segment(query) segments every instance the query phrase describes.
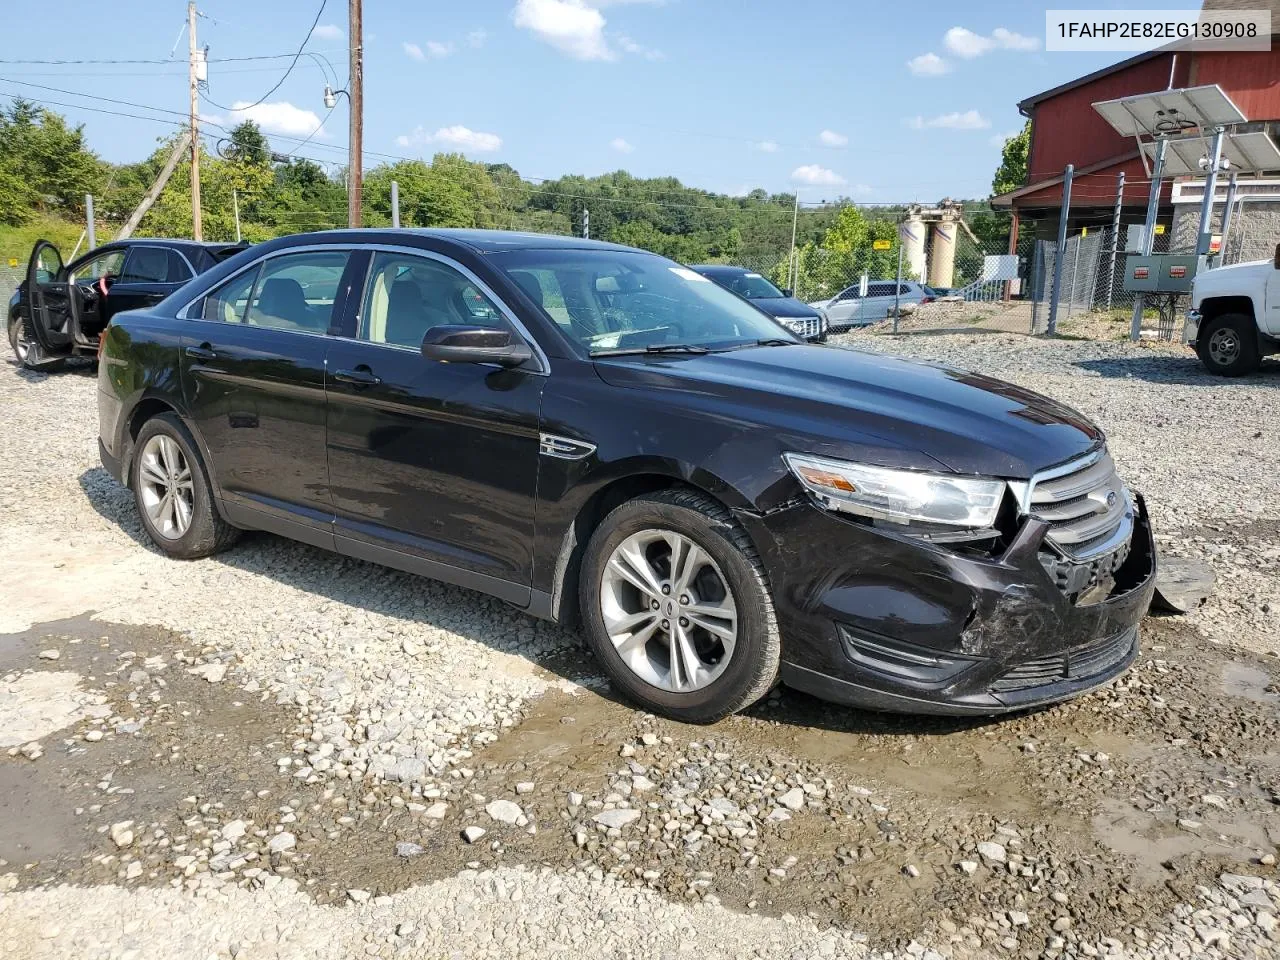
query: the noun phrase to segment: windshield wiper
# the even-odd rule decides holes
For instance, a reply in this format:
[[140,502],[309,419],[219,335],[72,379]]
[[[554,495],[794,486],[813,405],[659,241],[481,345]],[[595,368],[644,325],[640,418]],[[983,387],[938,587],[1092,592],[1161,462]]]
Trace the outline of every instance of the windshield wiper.
[[782,346],[795,345],[799,341],[783,338],[763,338],[755,341],[755,346]]
[[654,344],[643,347],[623,348],[595,351],[589,353],[592,358],[633,355],[675,353],[688,354],[705,354],[711,351],[706,347],[694,344],[664,344]]

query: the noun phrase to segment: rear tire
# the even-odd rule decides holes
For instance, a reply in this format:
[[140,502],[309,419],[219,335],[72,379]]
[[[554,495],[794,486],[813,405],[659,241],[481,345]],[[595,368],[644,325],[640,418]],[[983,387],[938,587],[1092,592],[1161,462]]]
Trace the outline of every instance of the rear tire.
[[1247,375],[1257,370],[1261,361],[1257,340],[1257,330],[1252,319],[1244,314],[1234,313],[1221,315],[1210,320],[1197,336],[1197,353],[1202,363],[1209,372],[1219,376],[1236,377]]
[[228,548],[239,539],[241,531],[223,520],[216,509],[207,472],[193,438],[176,415],[166,412],[148,420],[139,431],[130,466],[131,484],[142,523],[153,543],[168,556],[183,559],[203,558]]
[[10,316],[7,330],[9,342],[19,365],[27,369],[42,371],[53,371],[64,365],[65,357],[47,357],[39,343],[30,338],[24,319],[15,314]]
[[[781,643],[767,578],[754,546],[726,508],[710,498],[691,490],[667,490],[634,499],[614,509],[594,532],[586,548],[579,587],[583,626],[588,642],[616,690],[648,710],[688,723],[709,724],[747,707],[765,695],[778,679]],[[639,589],[632,565],[621,573],[616,561],[629,551],[652,577],[650,589]],[[673,660],[673,644],[686,653],[678,666]],[[682,564],[670,543],[682,544]]]

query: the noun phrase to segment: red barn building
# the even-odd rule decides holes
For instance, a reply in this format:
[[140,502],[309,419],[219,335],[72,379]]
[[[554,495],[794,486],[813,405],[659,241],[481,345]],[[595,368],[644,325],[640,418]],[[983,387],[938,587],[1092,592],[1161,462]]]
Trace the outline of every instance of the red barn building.
[[[1144,218],[1151,183],[1135,142],[1116,133],[1091,106],[1095,102],[1180,87],[1218,84],[1248,119],[1238,130],[1267,129],[1274,141],[1280,142],[1280,36],[1273,36],[1273,49],[1266,52],[1210,52],[1157,50],[1139,55],[1028,98],[1018,104],[1019,111],[1032,122],[1026,186],[992,199],[993,206],[1010,210],[1018,221],[1035,220],[1037,237],[1052,238],[1057,234],[1064,172],[1067,164],[1075,164],[1068,228],[1073,233],[1082,228],[1109,225],[1117,197],[1119,174],[1125,173],[1122,223],[1140,223]],[[1176,184],[1166,180],[1161,195],[1158,223],[1165,226],[1176,250],[1184,235],[1193,237],[1204,183],[1198,179]],[[1264,207],[1274,208],[1272,215],[1280,222],[1280,170],[1240,178],[1241,188],[1258,199],[1275,198],[1261,205],[1251,204],[1250,216],[1264,214]],[[1242,9],[1273,8],[1273,32],[1280,31],[1280,0],[1209,0],[1204,9]],[[1225,177],[1220,177],[1217,197],[1225,199]]]

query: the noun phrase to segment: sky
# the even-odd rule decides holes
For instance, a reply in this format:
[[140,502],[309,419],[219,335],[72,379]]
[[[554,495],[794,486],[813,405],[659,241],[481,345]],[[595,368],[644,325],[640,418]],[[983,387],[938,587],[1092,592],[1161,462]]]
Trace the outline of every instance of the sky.
[[[367,0],[364,6],[366,167],[393,157],[430,157],[437,151],[461,151],[473,160],[508,163],[529,178],[626,170],[637,176],[672,176],[699,188],[738,195],[758,187],[816,202],[844,196],[870,203],[987,196],[1004,138],[1022,128],[1017,101],[1132,54],[1044,52],[1045,8],[1016,0],[906,0],[877,4],[846,0]],[[51,29],[48,15],[17,18],[0,31],[0,95],[24,94],[85,125],[91,147],[110,162],[136,161],[148,155],[188,109],[186,5],[182,0],[114,0],[106,17],[101,2],[61,0],[55,18],[75,29]],[[347,85],[347,2],[312,0],[201,0],[197,35],[209,48],[209,87],[201,115],[226,127],[249,115],[272,137],[275,149],[345,164],[348,103],[341,97],[331,114],[322,101],[330,61],[335,90]],[[305,55],[286,77],[289,59],[231,60],[294,53],[316,20]],[[27,64],[15,60],[123,60],[162,61],[132,64]],[[1090,0],[1092,9],[1131,8],[1151,4]],[[151,120],[104,114],[103,110],[149,116]]]

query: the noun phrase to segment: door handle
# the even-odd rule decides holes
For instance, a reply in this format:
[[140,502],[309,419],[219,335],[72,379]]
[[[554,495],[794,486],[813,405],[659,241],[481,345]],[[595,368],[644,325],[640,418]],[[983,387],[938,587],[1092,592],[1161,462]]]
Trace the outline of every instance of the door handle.
[[353,370],[338,370],[332,375],[336,381],[351,384],[358,387],[378,385],[382,383],[381,379],[372,373],[368,367],[361,366]]
[[216,359],[217,355],[215,351],[207,343],[198,347],[192,346],[185,347],[185,353],[187,357],[194,359],[207,361]]

